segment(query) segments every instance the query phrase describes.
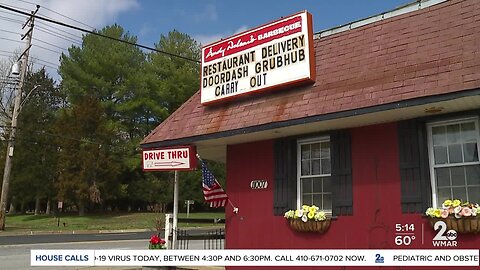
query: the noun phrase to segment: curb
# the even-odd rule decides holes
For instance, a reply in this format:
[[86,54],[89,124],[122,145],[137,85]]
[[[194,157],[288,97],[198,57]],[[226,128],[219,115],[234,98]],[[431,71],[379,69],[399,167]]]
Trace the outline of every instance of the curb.
[[0,231],[0,237],[5,236],[28,235],[46,235],[59,234],[57,235],[64,234],[95,234],[118,233],[123,233],[146,232],[150,232],[155,233],[155,231],[154,230],[146,229],[127,229],[123,230],[81,230],[75,231],[77,230],[65,231],[20,231],[16,232]]

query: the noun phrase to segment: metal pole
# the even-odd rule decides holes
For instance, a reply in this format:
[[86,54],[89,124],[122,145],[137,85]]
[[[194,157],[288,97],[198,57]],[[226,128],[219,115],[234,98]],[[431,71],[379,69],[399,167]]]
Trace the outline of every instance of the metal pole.
[[178,171],[174,171],[174,193],[173,220],[173,224],[172,228],[173,230],[172,239],[172,249],[176,249],[177,239],[177,234],[178,214],[178,196],[179,184]]
[[37,6],[37,11],[32,12],[32,16],[28,19],[27,23],[31,20],[30,28],[27,33],[26,45],[26,49],[23,53],[23,58],[21,64],[20,82],[15,92],[14,106],[12,114],[11,128],[8,142],[7,147],[6,159],[5,163],[3,179],[2,186],[2,190],[0,200],[0,229],[2,232],[5,228],[6,209],[12,165],[13,161],[13,156],[17,124],[18,116],[20,108],[22,91],[23,86],[27,71],[28,58],[31,45],[32,36],[33,32],[34,20],[35,17],[33,16],[38,10],[39,6]]

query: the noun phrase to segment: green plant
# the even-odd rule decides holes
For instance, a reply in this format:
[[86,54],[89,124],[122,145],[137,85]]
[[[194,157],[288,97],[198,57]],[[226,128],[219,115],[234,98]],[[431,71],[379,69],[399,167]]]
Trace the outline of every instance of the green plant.
[[327,217],[324,211],[319,211],[319,207],[318,207],[314,205],[310,206],[306,205],[303,205],[301,209],[294,210],[290,210],[285,213],[284,216],[287,219],[300,219],[304,222],[306,222],[309,220],[319,221],[323,221],[327,219]]
[[480,214],[480,207],[478,203],[461,202],[461,201],[457,199],[453,200],[447,199],[443,203],[441,208],[428,208],[425,213],[428,217],[435,218],[448,218],[449,216],[453,216],[458,219],[465,217],[471,217],[469,216],[475,217]]
[[152,235],[149,242],[149,249],[166,249],[166,244],[165,240],[161,238],[157,235]]

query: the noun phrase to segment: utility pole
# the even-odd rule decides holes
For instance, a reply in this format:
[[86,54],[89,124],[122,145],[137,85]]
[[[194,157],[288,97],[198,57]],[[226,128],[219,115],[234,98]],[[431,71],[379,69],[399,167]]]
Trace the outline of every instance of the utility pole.
[[5,223],[7,202],[13,158],[13,156],[18,116],[21,106],[22,90],[25,78],[27,74],[27,70],[29,51],[30,50],[33,32],[35,15],[38,11],[40,7],[38,4],[35,11],[32,11],[30,16],[27,20],[22,29],[29,25],[28,30],[24,36],[23,34],[22,40],[26,38],[26,47],[19,59],[21,63],[20,80],[18,86],[15,91],[15,96],[11,122],[11,128],[7,146],[6,157],[0,202],[0,231],[5,230]]

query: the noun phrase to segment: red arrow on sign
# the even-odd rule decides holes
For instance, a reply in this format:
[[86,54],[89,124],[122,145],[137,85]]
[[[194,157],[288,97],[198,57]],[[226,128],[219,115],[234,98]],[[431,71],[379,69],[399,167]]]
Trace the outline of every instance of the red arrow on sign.
[[154,164],[155,166],[164,167],[174,167],[179,166],[184,164],[186,163],[174,161],[169,161],[167,162],[155,162]]

